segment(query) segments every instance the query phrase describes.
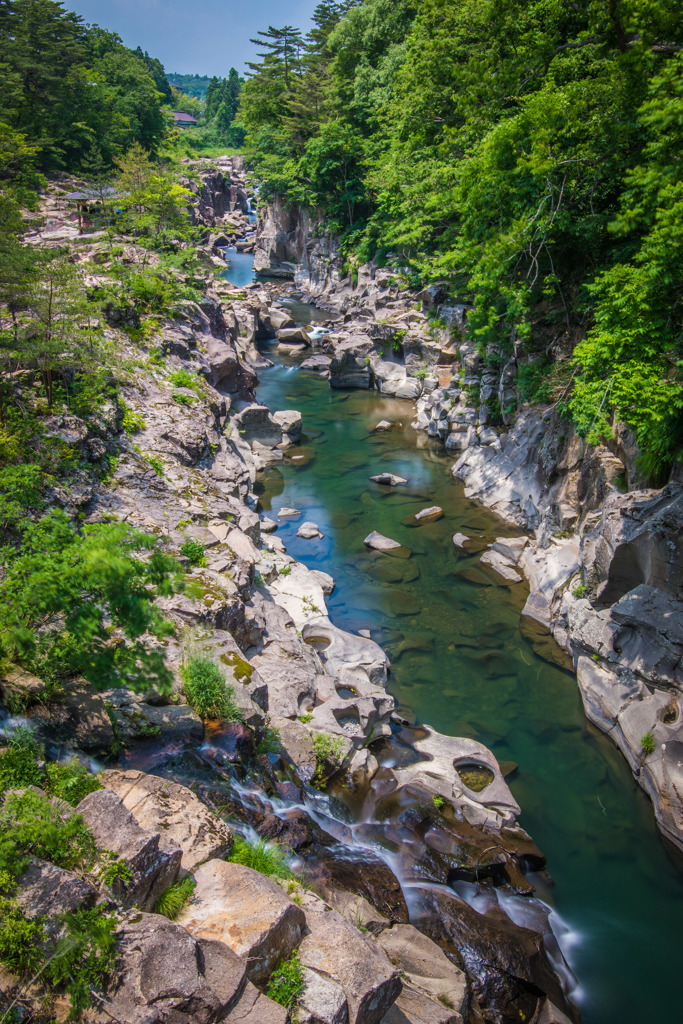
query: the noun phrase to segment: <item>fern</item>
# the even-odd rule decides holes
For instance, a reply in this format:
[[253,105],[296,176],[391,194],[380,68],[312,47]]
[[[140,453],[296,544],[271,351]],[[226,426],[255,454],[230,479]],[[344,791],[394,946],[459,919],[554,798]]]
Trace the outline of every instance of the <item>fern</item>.
[[182,879],[175,882],[161,893],[154,905],[153,912],[159,914],[172,920],[176,919],[192,895],[196,886],[196,881],[188,875]]

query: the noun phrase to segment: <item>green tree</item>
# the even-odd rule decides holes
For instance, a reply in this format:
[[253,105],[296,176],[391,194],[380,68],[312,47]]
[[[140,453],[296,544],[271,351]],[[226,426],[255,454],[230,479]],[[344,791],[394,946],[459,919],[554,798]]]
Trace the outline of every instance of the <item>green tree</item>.
[[152,687],[169,689],[173,677],[164,664],[163,649],[145,642],[144,636],[162,638],[173,630],[154,603],[155,596],[168,596],[179,583],[178,568],[154,538],[123,524],[100,524],[85,527],[79,533],[65,512],[56,509],[34,523],[28,523],[23,531],[21,548],[5,547],[0,553],[3,569],[0,617],[0,651],[5,658],[30,664],[40,675],[41,663],[59,661],[66,674],[79,674],[100,689],[124,684],[140,691]]

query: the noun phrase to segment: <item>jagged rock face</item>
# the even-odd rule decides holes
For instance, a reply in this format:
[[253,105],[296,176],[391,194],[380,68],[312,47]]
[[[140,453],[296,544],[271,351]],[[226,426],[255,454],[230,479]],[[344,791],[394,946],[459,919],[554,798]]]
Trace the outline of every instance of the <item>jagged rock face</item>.
[[672,485],[659,492],[637,492],[625,495],[613,494],[606,502],[599,521],[594,530],[582,538],[582,562],[586,569],[586,581],[592,594],[603,605],[612,604],[643,583],[677,597],[683,589],[683,493],[678,486]]

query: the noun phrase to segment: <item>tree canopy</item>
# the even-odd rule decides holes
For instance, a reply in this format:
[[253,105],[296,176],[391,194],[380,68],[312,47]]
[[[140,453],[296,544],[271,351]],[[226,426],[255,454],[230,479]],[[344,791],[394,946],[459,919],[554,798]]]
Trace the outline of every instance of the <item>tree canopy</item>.
[[580,5],[554,0],[365,0],[361,3],[320,3],[307,36],[271,26],[259,35],[265,45],[244,89],[242,112],[255,169],[264,180],[264,196],[276,193],[320,212],[350,260],[392,259],[416,282],[448,280],[453,295],[473,303],[470,325],[483,353],[491,344],[504,352],[521,345],[530,359],[545,351],[573,360],[570,406],[578,428],[594,441],[611,433],[617,418],[633,430],[655,474],[671,464],[683,442],[683,258],[681,127],[683,120],[683,9],[657,0],[594,0]]

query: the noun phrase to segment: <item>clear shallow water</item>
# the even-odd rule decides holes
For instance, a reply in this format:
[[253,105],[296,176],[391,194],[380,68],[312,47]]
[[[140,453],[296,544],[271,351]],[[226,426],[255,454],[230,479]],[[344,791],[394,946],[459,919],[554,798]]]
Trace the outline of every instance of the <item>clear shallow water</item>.
[[[567,926],[562,946],[579,980],[579,1001],[586,1024],[662,1024],[681,1020],[679,984],[683,882],[656,831],[649,802],[635,784],[616,747],[586,722],[573,674],[540,658],[518,628],[525,589],[496,586],[479,569],[477,556],[457,551],[450,538],[458,530],[483,541],[510,532],[498,519],[465,498],[461,486],[450,479],[451,455],[410,428],[413,405],[366,392],[331,391],[326,380],[282,360],[259,375],[258,399],[274,409],[301,409],[306,437],[291,453],[308,456],[267,471],[259,481],[262,506],[275,512],[284,505],[302,509],[301,519],[282,522],[278,531],[291,555],[334,576],[337,586],[327,603],[332,620],[347,630],[370,629],[392,658],[389,687],[405,713],[448,734],[472,736],[488,745],[501,761],[516,761],[520,768],[508,781],[523,810],[521,822],[544,851],[557,886],[551,891],[539,891]],[[405,561],[365,550],[363,539],[373,528],[398,540],[414,553]],[[421,508],[435,503],[446,511],[441,521],[414,528],[403,521]],[[408,488],[386,489],[370,483],[368,477],[382,471],[396,472],[410,480]],[[303,518],[317,522],[325,538],[309,542],[295,536]],[[385,433],[371,430],[382,418],[404,424]]]
[[254,257],[252,253],[241,253],[229,248],[226,251],[226,258],[229,266],[223,276],[234,285],[238,287],[243,287],[252,283],[254,279],[253,266]]

